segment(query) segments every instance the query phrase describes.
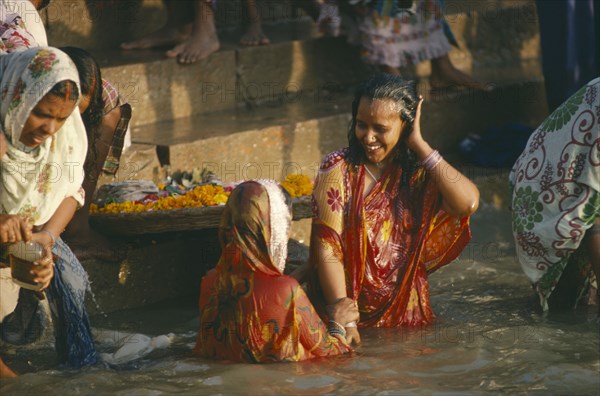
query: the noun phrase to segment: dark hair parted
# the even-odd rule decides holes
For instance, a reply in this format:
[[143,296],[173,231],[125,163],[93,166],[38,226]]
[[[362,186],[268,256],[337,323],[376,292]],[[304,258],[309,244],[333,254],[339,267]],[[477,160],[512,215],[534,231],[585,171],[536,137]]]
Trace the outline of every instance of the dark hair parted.
[[73,101],[77,101],[79,98],[79,91],[77,86],[75,82],[70,80],[64,80],[55,84],[46,95],[51,95],[68,100]]
[[410,177],[419,166],[416,156],[406,145],[406,141],[412,130],[419,98],[416,92],[416,83],[391,74],[378,74],[368,79],[357,88],[352,104],[352,118],[348,129],[349,152],[348,161],[354,165],[360,165],[366,161],[366,156],[363,147],[358,140],[355,133],[357,113],[361,99],[374,100],[383,100],[393,102],[401,120],[404,121],[404,129],[398,142],[392,152],[392,161],[403,168],[403,183],[408,183]]
[[85,127],[88,140],[88,154],[86,164],[86,171],[94,168],[96,160],[96,155],[95,146],[96,136],[104,114],[104,104],[102,96],[102,81],[100,68],[93,56],[82,48],[68,46],[59,48],[69,56],[77,68],[80,80],[81,90],[82,94],[87,96],[90,95],[90,102],[88,107],[82,114],[82,119]]

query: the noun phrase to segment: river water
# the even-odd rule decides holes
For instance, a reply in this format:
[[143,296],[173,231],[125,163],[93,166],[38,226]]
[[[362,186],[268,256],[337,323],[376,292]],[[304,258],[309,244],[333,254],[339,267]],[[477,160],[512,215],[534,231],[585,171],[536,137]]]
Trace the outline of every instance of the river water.
[[600,336],[596,307],[582,307],[574,312],[554,313],[546,317],[542,316],[530,286],[515,259],[508,213],[489,206],[480,209],[472,219],[473,240],[458,260],[430,276],[432,304],[438,320],[434,326],[416,329],[368,329],[361,332],[363,343],[352,356],[296,363],[254,365],[248,364],[228,364],[197,358],[191,355],[198,323],[195,301],[175,302],[112,314],[107,318],[92,318],[95,326],[154,335],[171,333],[172,343],[168,348],[156,350],[138,360],[116,367],[94,367],[79,371],[57,370],[53,365],[52,343],[48,340],[33,346],[2,351],[15,369],[24,374],[15,380],[0,380],[1,395],[167,395],[171,394],[208,395],[241,394],[264,395],[317,394],[391,395],[402,394],[478,394],[498,391],[505,393],[600,394]]

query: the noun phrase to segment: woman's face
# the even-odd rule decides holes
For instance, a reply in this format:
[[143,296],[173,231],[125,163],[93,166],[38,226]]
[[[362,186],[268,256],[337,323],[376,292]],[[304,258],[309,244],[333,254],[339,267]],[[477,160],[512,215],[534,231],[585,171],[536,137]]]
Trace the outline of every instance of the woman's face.
[[389,100],[370,99],[363,97],[359,103],[356,119],[355,136],[363,147],[367,160],[372,163],[386,163],[392,155],[393,150],[400,139],[404,125],[393,101]]
[[63,125],[75,108],[77,102],[66,98],[60,97],[50,94],[42,98],[32,110],[25,124],[20,138],[20,142],[29,147],[37,147],[47,139],[55,134]]

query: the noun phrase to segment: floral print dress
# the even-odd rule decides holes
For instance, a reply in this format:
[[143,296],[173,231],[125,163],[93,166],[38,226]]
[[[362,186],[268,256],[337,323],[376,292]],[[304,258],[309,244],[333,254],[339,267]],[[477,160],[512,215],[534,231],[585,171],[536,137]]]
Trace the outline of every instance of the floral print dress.
[[545,311],[549,309],[548,300],[566,272],[571,272],[578,281],[573,285],[575,298],[574,306],[591,285],[597,287],[597,282],[582,242],[586,231],[593,226],[600,213],[600,77],[584,86],[550,115],[532,134],[525,149],[512,168],[511,175],[513,232],[518,258],[523,270],[532,283],[540,298],[541,306]]

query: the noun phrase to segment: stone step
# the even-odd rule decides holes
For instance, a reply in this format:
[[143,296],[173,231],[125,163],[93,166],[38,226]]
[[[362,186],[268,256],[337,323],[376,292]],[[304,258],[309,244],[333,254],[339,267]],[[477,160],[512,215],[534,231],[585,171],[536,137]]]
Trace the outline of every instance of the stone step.
[[[116,37],[121,41],[132,35],[123,31],[139,25],[150,31],[163,23],[162,1],[146,0],[140,2],[120,1],[114,10],[106,7],[94,17],[80,17],[94,8],[83,0],[55,0],[56,4],[45,12],[50,42],[54,45],[78,45],[90,49],[102,65],[104,77],[110,80],[134,106],[133,127],[205,113],[211,113],[259,103],[287,95],[293,95],[298,91],[317,91],[331,85],[352,86],[373,71],[362,64],[356,47],[349,45],[344,38],[319,38],[313,22],[307,17],[298,17],[280,10],[269,12],[274,17],[266,21],[264,29],[273,42],[270,46],[239,47],[238,41],[242,31],[229,22],[219,31],[222,49],[205,60],[194,65],[182,66],[172,59],[165,59],[163,50],[117,51]],[[460,45],[451,51],[450,58],[459,69],[491,83],[500,84],[506,79],[526,81],[540,75],[539,69],[533,69],[528,65],[539,60],[539,38],[534,1],[494,1],[472,2],[447,1],[445,8],[448,20]],[[423,78],[430,74],[429,62],[424,62],[414,67],[405,68],[405,75]],[[221,19],[236,19],[235,2],[222,2],[228,5]],[[75,19],[77,15],[81,18],[71,25],[65,22]],[[142,36],[147,31],[136,29]],[[123,33],[111,38],[115,31]]]
[[[122,167],[117,176],[119,180],[136,179],[160,179],[159,164],[155,154],[155,145],[169,147],[171,170],[190,170],[196,167],[210,169],[226,182],[264,177],[283,180],[288,173],[302,173],[314,178],[320,162],[325,154],[347,145],[347,136],[352,96],[347,90],[326,90],[316,93],[305,93],[288,102],[278,101],[256,107],[217,112],[134,127],[132,131],[134,146],[124,154]],[[527,81],[507,82],[488,93],[468,90],[429,91],[426,82],[418,88],[425,98],[422,120],[422,129],[425,137],[432,145],[444,153],[456,151],[458,143],[469,133],[484,133],[488,128],[501,126],[507,123],[521,123],[535,128],[547,115],[543,81],[531,78]]]

